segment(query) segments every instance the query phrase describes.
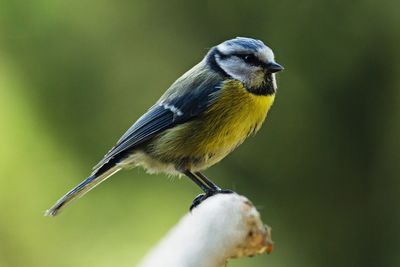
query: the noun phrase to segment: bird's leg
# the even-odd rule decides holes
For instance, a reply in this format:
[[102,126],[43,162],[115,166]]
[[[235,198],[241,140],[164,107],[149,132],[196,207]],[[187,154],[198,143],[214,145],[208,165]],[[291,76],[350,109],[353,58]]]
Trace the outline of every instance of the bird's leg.
[[184,174],[189,178],[197,185],[207,194],[211,191],[212,191],[212,189],[202,182],[198,177],[188,170],[187,170],[182,173]]
[[197,172],[194,174],[198,177],[211,188],[214,192],[214,194],[221,193],[234,193],[234,191],[227,189],[222,189],[214,183],[206,176],[202,173],[201,172]]
[[203,174],[200,172],[195,172],[194,174],[203,182],[208,186],[212,189],[210,190],[217,191],[221,191],[221,188],[214,183],[208,178]]
[[209,179],[203,174],[199,172],[197,172],[193,173],[187,170],[183,172],[183,173],[199,186],[205,193],[199,195],[194,199],[190,208],[190,210],[191,210],[197,206],[202,202],[209,197],[219,193],[233,193],[233,191],[229,190],[223,190]]
[[199,178],[213,190],[213,194],[222,193],[233,193],[233,191],[232,190],[222,189],[213,182],[206,176],[203,173],[199,172],[195,172],[195,175]]
[[214,190],[205,184],[195,175],[190,171],[188,170],[181,172],[184,174],[200,187],[204,192],[203,194],[199,194],[193,201],[190,207],[190,211],[191,210],[197,206],[203,201],[210,196],[211,196],[214,194]]

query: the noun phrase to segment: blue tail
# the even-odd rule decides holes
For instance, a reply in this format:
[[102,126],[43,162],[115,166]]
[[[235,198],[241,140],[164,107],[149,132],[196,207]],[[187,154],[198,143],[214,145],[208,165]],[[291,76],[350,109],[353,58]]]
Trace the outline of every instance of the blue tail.
[[75,200],[81,197],[92,189],[99,184],[115,173],[120,170],[120,167],[115,166],[100,174],[95,173],[83,181],[57,201],[52,207],[45,212],[45,216],[55,216],[62,210],[70,204]]

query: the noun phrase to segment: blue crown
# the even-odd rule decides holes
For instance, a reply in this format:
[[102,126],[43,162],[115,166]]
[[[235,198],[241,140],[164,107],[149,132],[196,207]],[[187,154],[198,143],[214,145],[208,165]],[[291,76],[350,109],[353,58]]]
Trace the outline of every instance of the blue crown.
[[242,37],[236,37],[236,38],[229,40],[225,41],[223,44],[230,46],[242,47],[243,49],[257,51],[262,48],[266,46],[265,45],[262,41],[250,38]]

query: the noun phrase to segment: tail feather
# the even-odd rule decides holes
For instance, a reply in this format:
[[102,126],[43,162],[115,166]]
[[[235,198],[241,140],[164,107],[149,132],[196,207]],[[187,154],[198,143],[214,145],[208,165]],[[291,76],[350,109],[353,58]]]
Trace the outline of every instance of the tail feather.
[[83,181],[57,201],[52,207],[45,212],[45,216],[55,216],[74,201],[78,199],[84,195],[105,180],[115,173],[121,169],[117,165],[100,174],[96,173],[93,174],[89,177]]

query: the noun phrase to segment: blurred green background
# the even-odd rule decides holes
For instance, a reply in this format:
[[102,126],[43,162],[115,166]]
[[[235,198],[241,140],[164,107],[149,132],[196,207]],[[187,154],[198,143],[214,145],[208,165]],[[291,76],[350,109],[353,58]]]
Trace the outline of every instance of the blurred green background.
[[149,175],[140,169],[120,173],[76,203],[57,218],[42,217],[43,212],[58,198],[88,175],[92,167],[126,130],[163,92],[173,81],[203,57],[208,48],[232,37],[245,36],[260,39],[274,49],[277,61],[287,68],[279,76],[278,97],[261,132],[207,172],[217,183],[249,197],[261,211],[264,221],[272,226],[276,250],[270,255],[232,261],[230,266],[325,266],[400,266],[400,30],[400,1],[367,1],[155,1],[89,0],[75,1],[41,0],[34,1],[0,0],[0,267],[37,266],[134,266],[143,256],[187,210],[198,189],[186,179],[169,179],[163,175]]

